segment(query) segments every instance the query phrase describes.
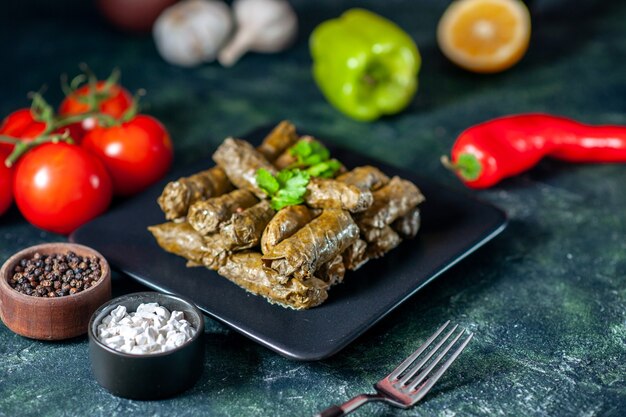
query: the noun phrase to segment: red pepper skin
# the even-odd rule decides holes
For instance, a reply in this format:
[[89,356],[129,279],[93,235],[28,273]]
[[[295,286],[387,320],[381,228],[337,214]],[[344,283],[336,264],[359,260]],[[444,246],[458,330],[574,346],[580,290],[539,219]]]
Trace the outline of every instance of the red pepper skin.
[[609,163],[626,162],[626,127],[613,125],[589,125],[576,122],[572,122],[570,133],[559,138],[560,142],[558,148],[551,152],[549,156],[558,159],[573,162],[602,163]]
[[471,188],[487,188],[494,185],[504,178],[519,174],[535,166],[545,156],[573,162],[626,162],[626,127],[614,126],[598,126],[583,124],[567,118],[543,114],[521,114],[499,118],[470,127],[459,135],[452,149],[450,166],[464,183]]

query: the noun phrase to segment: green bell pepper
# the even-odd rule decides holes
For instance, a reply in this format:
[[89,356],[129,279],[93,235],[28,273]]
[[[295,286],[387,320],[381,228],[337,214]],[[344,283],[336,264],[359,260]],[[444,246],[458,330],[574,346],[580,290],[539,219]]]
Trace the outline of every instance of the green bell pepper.
[[409,104],[417,89],[417,76],[421,61],[417,47],[409,35],[392,22],[372,12],[362,9],[350,9],[338,18],[325,21],[315,28],[310,37],[310,49],[314,63],[313,74],[316,82],[327,100],[338,109],[352,118],[363,121],[375,120],[383,115],[395,114],[402,110]]

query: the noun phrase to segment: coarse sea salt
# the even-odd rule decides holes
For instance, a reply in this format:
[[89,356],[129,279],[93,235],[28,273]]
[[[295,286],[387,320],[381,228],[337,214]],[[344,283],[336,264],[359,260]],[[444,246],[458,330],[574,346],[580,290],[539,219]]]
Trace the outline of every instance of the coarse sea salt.
[[182,311],[170,311],[156,303],[144,303],[139,305],[135,312],[128,313],[125,306],[119,305],[103,318],[97,329],[98,339],[106,345],[121,352],[133,354],[148,354],[164,352],[174,349],[186,343],[195,335],[196,331],[190,323],[185,319]]

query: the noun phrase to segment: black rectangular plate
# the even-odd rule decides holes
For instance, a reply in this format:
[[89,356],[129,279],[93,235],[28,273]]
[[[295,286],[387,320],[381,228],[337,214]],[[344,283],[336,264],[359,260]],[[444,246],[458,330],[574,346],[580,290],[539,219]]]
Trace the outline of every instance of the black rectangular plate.
[[[357,271],[347,271],[345,281],[331,290],[327,301],[320,306],[304,311],[296,311],[268,303],[264,298],[250,294],[213,271],[201,267],[187,268],[183,258],[170,254],[161,249],[147,230],[147,226],[164,222],[164,216],[155,202],[167,182],[205,169],[215,164],[208,158],[171,174],[165,180],[75,231],[69,240],[95,248],[108,260],[111,266],[149,287],[162,292],[182,295],[194,301],[202,311],[281,355],[298,360],[319,360],[335,354],[435,278],[502,231],[506,224],[506,216],[501,210],[465,195],[447,190],[429,180],[341,148],[329,146],[333,156],[349,167],[373,164],[389,175],[398,175],[416,183],[427,198],[422,206],[422,227],[416,239],[406,241],[382,258],[371,261]],[[255,145],[259,143],[269,129],[260,129],[244,137]]]

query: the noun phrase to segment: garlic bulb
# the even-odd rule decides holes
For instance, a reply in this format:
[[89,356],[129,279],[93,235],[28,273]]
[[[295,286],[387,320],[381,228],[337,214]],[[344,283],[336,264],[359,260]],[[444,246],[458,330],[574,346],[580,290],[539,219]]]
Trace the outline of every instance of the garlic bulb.
[[214,60],[218,52],[224,43],[229,37],[233,27],[232,17],[228,6],[221,1],[207,0],[185,0],[166,9],[158,18],[153,28],[153,34],[157,49],[163,58],[168,62],[172,64],[189,67],[205,62],[210,62]]
[[249,51],[260,52],[278,52],[288,47],[296,38],[298,26],[297,17],[289,3],[285,0],[235,0],[232,6],[238,28],[234,38],[219,52],[218,59],[223,66],[232,66],[244,54]]

